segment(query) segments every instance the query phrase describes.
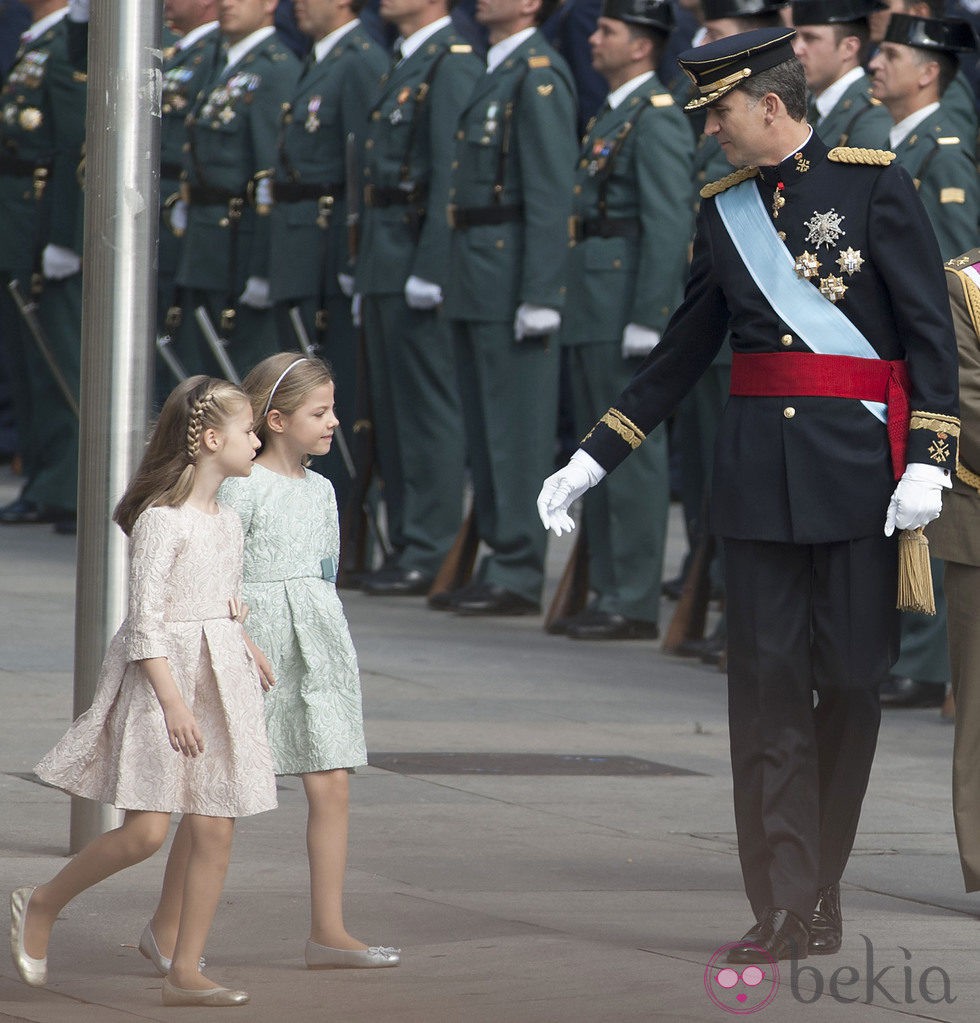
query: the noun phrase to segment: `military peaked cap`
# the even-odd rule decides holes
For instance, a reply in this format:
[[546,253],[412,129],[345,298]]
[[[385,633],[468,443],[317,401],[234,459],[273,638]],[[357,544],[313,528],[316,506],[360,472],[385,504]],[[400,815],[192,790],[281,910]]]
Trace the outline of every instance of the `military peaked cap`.
[[788,0],[702,0],[702,13],[704,21],[712,21],[727,18],[752,17],[760,15],[774,14],[787,5]]
[[821,25],[854,22],[865,19],[875,11],[887,9],[888,5],[884,0],[792,0],[791,8],[794,25]]
[[699,96],[686,105],[685,109],[695,109],[711,103],[743,83],[752,76],[794,58],[792,43],[796,30],[784,28],[767,28],[739,34],[682,52],[676,60],[698,89]]

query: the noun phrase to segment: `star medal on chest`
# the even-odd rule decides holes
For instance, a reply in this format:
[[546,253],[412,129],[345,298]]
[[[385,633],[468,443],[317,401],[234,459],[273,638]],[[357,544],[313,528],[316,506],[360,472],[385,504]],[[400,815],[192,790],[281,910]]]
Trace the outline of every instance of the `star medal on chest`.
[[592,150],[591,159],[588,166],[588,173],[590,177],[595,177],[606,165],[611,149],[611,145],[601,138],[595,141]]
[[389,121],[393,126],[397,125],[403,121],[405,116],[403,109],[403,105],[407,102],[411,95],[411,91],[406,85],[398,94],[396,98],[397,105],[392,111],[389,116]]
[[836,214],[835,207],[824,213],[814,212],[812,216],[805,224],[807,231],[806,241],[815,245],[817,249],[825,245],[829,247],[835,243],[845,233],[842,224],[845,215]]
[[319,130],[321,122],[318,116],[318,112],[322,102],[322,97],[318,95],[310,97],[308,102],[307,115],[305,123],[305,130],[312,134]]
[[785,185],[783,181],[777,181],[776,187],[773,194],[772,203],[772,213],[773,219],[777,219],[779,215],[780,210],[785,206],[786,200],[784,195]]

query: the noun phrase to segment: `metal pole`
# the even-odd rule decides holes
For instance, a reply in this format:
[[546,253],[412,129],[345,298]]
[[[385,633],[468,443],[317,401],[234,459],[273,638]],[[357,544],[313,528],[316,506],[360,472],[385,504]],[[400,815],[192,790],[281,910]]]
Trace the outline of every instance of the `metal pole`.
[[[81,388],[80,459],[74,696],[75,716],[91,705],[104,650],[125,616],[128,579],[127,539],[108,517],[134,469],[144,443],[155,327],[156,257],[158,226],[162,0],[147,2],[92,0],[89,38]],[[70,845],[72,852],[119,823],[119,811],[87,800],[72,798]]]

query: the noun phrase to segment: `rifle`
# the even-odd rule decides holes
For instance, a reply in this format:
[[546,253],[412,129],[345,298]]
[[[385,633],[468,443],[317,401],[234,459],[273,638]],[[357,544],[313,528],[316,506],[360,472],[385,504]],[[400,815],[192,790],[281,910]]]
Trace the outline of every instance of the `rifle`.
[[471,578],[480,541],[477,527],[475,511],[471,509],[458,531],[453,543],[436,574],[427,595],[429,601],[436,597],[462,588]]
[[711,590],[710,569],[715,549],[715,538],[707,531],[708,498],[706,493],[702,503],[699,519],[700,532],[686,576],[674,615],[668,627],[661,646],[663,652],[676,653],[685,641],[701,639],[703,636]]
[[555,623],[575,615],[586,606],[589,589],[588,545],[584,522],[582,522],[573,549],[560,579],[552,601],[545,615],[544,628],[546,632],[550,632]]
[[220,368],[226,379],[241,387],[241,378],[235,369],[225,349],[227,342],[219,336],[206,309],[203,305],[195,308],[195,316],[199,327]]
[[175,377],[178,383],[182,382],[187,379],[188,375],[178,358],[170,349],[172,342],[172,337],[169,335],[158,335],[156,339],[156,345],[159,355]]
[[79,407],[77,399],[64,377],[52,352],[42,325],[37,316],[37,303],[32,300],[28,301],[25,297],[18,279],[12,279],[8,285],[8,289],[57,387],[75,418],[79,419]]

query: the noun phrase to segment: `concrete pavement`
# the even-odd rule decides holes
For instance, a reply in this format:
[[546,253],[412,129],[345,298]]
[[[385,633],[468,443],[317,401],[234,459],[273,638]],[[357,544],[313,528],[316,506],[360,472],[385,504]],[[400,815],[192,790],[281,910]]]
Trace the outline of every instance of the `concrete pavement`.
[[[421,599],[379,599],[346,592],[344,598],[361,664],[369,751],[378,763],[381,753],[560,754],[566,774],[542,773],[525,758],[503,774],[498,763],[368,767],[354,777],[347,913],[349,930],[370,943],[401,945],[404,965],[395,970],[311,972],[301,961],[307,925],[305,799],[296,778],[281,782],[279,810],[239,822],[230,873],[208,950],[210,976],[251,993],[251,1004],[228,1011],[235,1020],[349,1023],[588,1023],[727,1019],[736,1014],[781,1021],[976,1020],[980,1015],[976,897],[963,894],[951,818],[949,783],[952,731],[933,710],[886,713],[863,821],[844,885],[845,945],[838,956],[815,958],[750,987],[745,975],[727,990],[706,969],[716,948],[739,937],[751,922],[739,877],[732,814],[724,678],[706,667],[661,655],[655,642],[580,643],[544,635],[540,619],[462,619],[429,611]],[[0,528],[0,893],[50,877],[67,855],[68,799],[30,779],[31,767],[67,727],[71,713],[75,541],[35,526]],[[49,988],[33,991],[19,982],[7,956],[0,957],[0,1021],[95,1023],[212,1019],[218,1010],[162,1008],[157,977],[134,946],[155,902],[164,860],[162,853],[81,897],[66,910],[51,942]],[[606,762],[589,758],[634,757],[667,767],[664,773],[606,774]],[[570,546],[564,540],[552,544],[552,587]],[[674,519],[668,572],[680,561],[679,523]],[[0,504],[15,496],[15,481],[0,469]]]

